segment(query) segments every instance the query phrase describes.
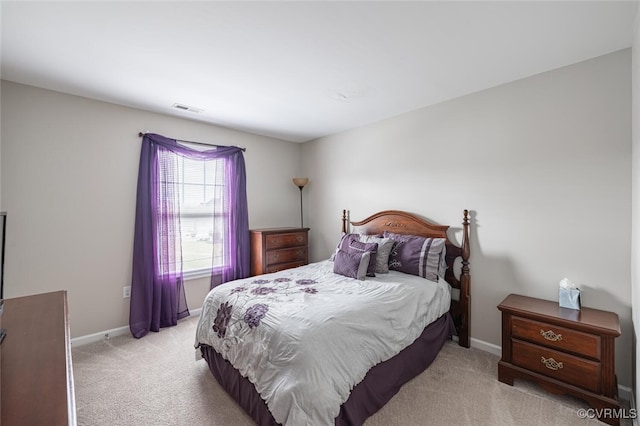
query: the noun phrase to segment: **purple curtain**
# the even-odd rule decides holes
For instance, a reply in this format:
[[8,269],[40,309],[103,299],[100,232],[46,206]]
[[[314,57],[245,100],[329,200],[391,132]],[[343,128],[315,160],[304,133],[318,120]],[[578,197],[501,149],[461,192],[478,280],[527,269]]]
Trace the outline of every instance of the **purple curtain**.
[[211,286],[249,275],[249,237],[245,163],[241,148],[234,147],[219,147],[205,151],[200,151],[181,145],[177,141],[155,134],[145,134],[142,142],[137,193],[130,309],[130,330],[134,337],[141,338],[150,331],[157,331],[161,328],[176,325],[178,320],[189,315],[183,284],[179,199],[179,188],[174,178],[180,156],[202,160],[224,159],[226,173],[222,205],[214,207],[219,214],[214,215],[214,229],[222,231],[224,243],[222,267],[212,267]]

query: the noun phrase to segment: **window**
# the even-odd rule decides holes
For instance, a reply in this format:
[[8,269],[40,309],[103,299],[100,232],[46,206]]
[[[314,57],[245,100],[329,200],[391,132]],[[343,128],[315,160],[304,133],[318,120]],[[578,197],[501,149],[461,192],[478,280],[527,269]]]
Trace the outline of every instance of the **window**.
[[222,201],[225,188],[224,178],[225,174],[225,159],[202,160],[186,158],[182,156],[177,156],[177,169],[175,174],[180,216],[180,228],[183,271],[186,278],[191,278],[210,275],[212,267],[220,267],[225,266],[223,253],[224,241],[224,226],[228,219],[228,213]]
[[183,281],[190,278],[211,276],[211,288],[222,283],[249,276],[249,235],[245,164],[242,148],[216,145],[216,149],[195,149],[158,134],[148,133],[143,135],[137,189],[129,324],[133,336],[140,338],[150,331],[177,324],[177,320],[188,314]]

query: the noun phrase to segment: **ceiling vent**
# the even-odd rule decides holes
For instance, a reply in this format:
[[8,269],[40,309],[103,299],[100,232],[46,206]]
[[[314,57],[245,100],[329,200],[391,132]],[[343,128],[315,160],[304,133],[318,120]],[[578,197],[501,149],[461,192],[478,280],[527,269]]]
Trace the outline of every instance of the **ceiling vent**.
[[200,108],[192,107],[187,105],[176,103],[172,104],[172,108],[184,111],[186,111],[194,113],[202,113],[204,110]]

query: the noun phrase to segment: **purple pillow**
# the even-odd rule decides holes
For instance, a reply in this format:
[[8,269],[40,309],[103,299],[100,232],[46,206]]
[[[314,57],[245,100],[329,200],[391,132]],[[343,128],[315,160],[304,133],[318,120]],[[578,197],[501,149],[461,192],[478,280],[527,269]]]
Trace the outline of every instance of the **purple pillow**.
[[339,249],[335,256],[333,273],[334,273],[364,281],[366,274],[369,263],[370,252],[347,252]]
[[349,244],[347,252],[369,252],[370,256],[366,276],[375,277],[376,261],[377,260],[378,244],[376,243],[366,243],[356,240],[352,240]]
[[343,234],[334,252],[330,258],[331,261],[335,261],[335,256],[339,250],[348,251],[349,246],[352,241],[359,241],[359,234],[347,233],[348,234]]
[[432,281],[438,281],[438,276],[443,276],[447,265],[443,262],[445,254],[445,244],[446,240],[443,238],[427,238],[418,236],[397,234],[385,232],[384,236],[395,241],[389,257],[389,269],[394,270],[426,278]]

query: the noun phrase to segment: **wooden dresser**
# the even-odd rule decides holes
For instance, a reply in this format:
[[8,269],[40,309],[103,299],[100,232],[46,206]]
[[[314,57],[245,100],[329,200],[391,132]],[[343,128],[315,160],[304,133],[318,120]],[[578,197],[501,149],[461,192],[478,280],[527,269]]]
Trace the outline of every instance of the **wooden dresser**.
[[610,409],[599,411],[604,416],[599,419],[607,423],[619,425],[619,418],[614,418],[611,411],[620,409],[615,372],[615,340],[621,333],[617,314],[610,312],[587,308],[576,310],[562,308],[555,302],[511,294],[497,306],[502,313],[502,356],[498,366],[498,377],[500,382],[513,385],[515,377],[534,381],[550,392],[569,394],[587,401],[594,409]]
[[4,311],[0,320],[7,333],[0,347],[0,410],[1,424],[5,426],[46,426],[64,426],[76,424],[75,398],[73,380],[71,351],[66,292],[60,291],[4,300]]
[[251,237],[251,276],[275,272],[308,264],[308,234],[309,228],[270,228],[268,229],[255,229],[250,231]]

